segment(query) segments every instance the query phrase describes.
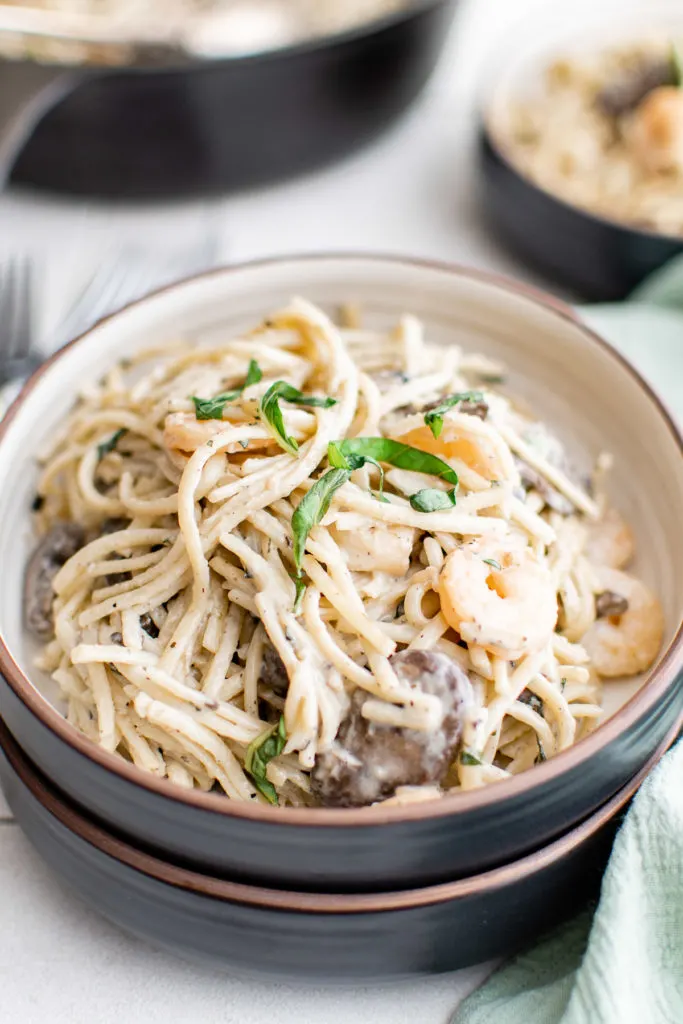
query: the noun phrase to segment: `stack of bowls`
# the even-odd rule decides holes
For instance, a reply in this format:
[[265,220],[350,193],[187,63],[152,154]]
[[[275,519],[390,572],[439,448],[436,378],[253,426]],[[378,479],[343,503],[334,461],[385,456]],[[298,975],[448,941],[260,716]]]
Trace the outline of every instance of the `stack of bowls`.
[[[4,584],[0,597],[0,716],[0,775],[17,818],[45,857],[88,901],[121,925],[179,953],[271,974],[378,978],[447,970],[511,952],[576,909],[582,900],[596,893],[618,815],[678,729],[683,705],[679,680],[683,671],[683,557],[677,540],[683,496],[682,440],[665,409],[633,369],[565,307],[526,288],[475,271],[365,255],[278,259],[214,272],[166,289],[112,317],[58,353],[31,379],[0,428],[0,555]],[[220,795],[179,790],[100,749],[73,729],[52,704],[49,684],[32,666],[32,651],[22,629],[21,600],[23,571],[32,542],[29,511],[36,483],[32,463],[71,405],[82,382],[97,378],[107,364],[181,333],[198,337],[244,328],[295,294],[302,294],[329,309],[350,301],[360,305],[369,321],[388,321],[408,309],[423,320],[432,340],[479,350],[507,363],[511,388],[587,453],[607,449],[616,456],[612,495],[634,526],[639,546],[638,573],[660,593],[667,621],[663,654],[645,682],[609,684],[608,721],[574,747],[506,783],[420,805],[354,810],[276,808],[235,803]]]

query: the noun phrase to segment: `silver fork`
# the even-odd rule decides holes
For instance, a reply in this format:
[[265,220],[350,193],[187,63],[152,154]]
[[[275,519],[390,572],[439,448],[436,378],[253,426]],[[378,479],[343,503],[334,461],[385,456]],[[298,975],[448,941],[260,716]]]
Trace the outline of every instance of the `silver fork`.
[[14,257],[0,267],[0,387],[5,387],[9,382],[27,377],[42,361],[35,345],[33,330],[33,265],[29,257]]

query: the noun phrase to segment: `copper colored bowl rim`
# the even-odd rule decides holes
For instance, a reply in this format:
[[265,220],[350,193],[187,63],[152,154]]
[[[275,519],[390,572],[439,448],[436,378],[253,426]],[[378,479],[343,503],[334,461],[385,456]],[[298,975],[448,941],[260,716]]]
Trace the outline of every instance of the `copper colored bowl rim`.
[[203,874],[160,859],[131,845],[106,831],[61,797],[47,781],[43,780],[0,720],[0,746],[12,770],[43,808],[72,833],[102,853],[158,882],[212,899],[267,909],[302,913],[347,915],[395,911],[427,906],[475,896],[519,882],[551,866],[572,853],[592,837],[628,804],[650,772],[673,742],[683,724],[683,713],[647,763],[621,790],[588,819],[548,845],[516,861],[470,877],[426,887],[392,892],[352,894],[296,892],[249,885]]
[[[529,796],[540,786],[589,760],[654,708],[683,669],[683,622],[679,622],[676,632],[656,666],[633,696],[591,734],[547,761],[504,782],[463,793],[446,794],[442,799],[402,807],[330,808],[281,808],[231,800],[220,794],[183,790],[166,780],[148,774],[114,754],[99,747],[69,724],[33,685],[13,657],[0,626],[0,672],[17,697],[42,724],[73,749],[123,779],[177,803],[223,815],[278,825],[314,827],[369,827],[433,819],[471,812],[521,795]],[[362,252],[323,252],[279,256],[220,267],[166,286],[110,315],[53,354],[30,377],[0,423],[0,460],[4,437],[23,402],[45,374],[63,355],[89,337],[92,331],[132,309],[182,288],[191,282],[288,263],[361,261],[434,271],[481,282],[529,300],[581,331],[585,339],[626,371],[661,416],[683,459],[683,436],[662,400],[629,362],[577,316],[571,307],[538,289],[497,274],[435,260]]]

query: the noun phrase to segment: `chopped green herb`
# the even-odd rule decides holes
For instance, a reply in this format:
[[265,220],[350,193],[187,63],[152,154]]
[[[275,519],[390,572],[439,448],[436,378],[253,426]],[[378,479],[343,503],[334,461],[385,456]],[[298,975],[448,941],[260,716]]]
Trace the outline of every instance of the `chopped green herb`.
[[278,724],[269,729],[254,740],[247,749],[245,761],[245,769],[254,783],[256,787],[271,804],[278,804],[277,792],[271,782],[267,779],[266,772],[268,763],[283,752],[287,739],[284,716],[281,716]]
[[306,584],[302,576],[294,575],[292,578],[294,582],[296,590],[293,610],[294,614],[298,614],[300,612],[301,606],[306,590]]
[[672,42],[670,50],[670,61],[674,80],[673,83],[675,87],[679,88],[683,87],[683,59],[680,50],[676,44]]
[[293,550],[295,562],[299,577],[307,538],[312,528],[320,523],[327,512],[334,493],[345,483],[349,480],[351,473],[347,470],[335,468],[329,470],[319,479],[315,483],[299,503],[292,515],[292,530],[294,538]]
[[360,437],[330,443],[328,447],[328,459],[333,466],[351,471],[360,468],[368,462],[375,464],[382,462],[404,469],[435,476],[444,480],[456,487],[458,483],[458,475],[443,459],[389,438],[377,437]]
[[460,757],[460,763],[465,766],[483,766],[484,762],[477,756],[469,751],[462,751]]
[[448,510],[452,508],[456,505],[456,494],[455,489],[447,492],[441,491],[437,489],[424,489],[417,492],[410,497],[410,503],[412,508],[419,512],[428,513]]
[[506,379],[505,375],[498,373],[484,373],[486,372],[477,374],[479,378],[483,383],[492,384],[501,384],[505,383]]
[[210,399],[204,399],[194,396],[190,397],[195,406],[196,420],[203,420],[222,419],[225,405],[239,397],[245,389],[259,382],[262,378],[262,373],[256,361],[252,359],[249,364],[245,382],[242,386],[227,392],[222,393]]
[[247,449],[249,445],[249,440],[247,439],[245,440],[239,440],[239,442],[238,442],[243,449]]
[[121,428],[114,433],[107,441],[103,442],[97,446],[98,460],[99,461],[103,459],[105,455],[115,450],[119,442],[128,432],[126,428]]
[[438,438],[442,432],[443,424],[443,417],[448,410],[458,404],[464,401],[473,402],[482,402],[484,397],[481,391],[469,391],[449,395],[439,405],[425,413],[424,418],[424,422],[431,430],[434,438]]
[[244,386],[245,389],[261,381],[262,377],[262,372],[257,362],[252,358],[249,363]]
[[497,571],[501,571],[501,566],[499,562],[494,559],[485,558],[487,559],[483,559],[483,562],[489,565]]
[[282,411],[279,402],[283,400],[300,406],[328,408],[336,404],[336,399],[328,397],[324,398],[306,395],[291,385],[283,381],[276,381],[267,391],[261,400],[260,411],[270,428],[273,435],[283,449],[290,454],[295,454],[298,450],[298,444],[294,438],[286,433]]
[[214,443],[213,439],[209,439],[208,441],[207,439],[206,445],[209,447],[213,447],[214,445]]
[[561,677],[561,692],[564,692],[564,690],[567,684],[567,679],[563,677],[562,679]]
[[543,745],[539,737],[537,735],[538,754],[537,763],[546,762],[547,758]]

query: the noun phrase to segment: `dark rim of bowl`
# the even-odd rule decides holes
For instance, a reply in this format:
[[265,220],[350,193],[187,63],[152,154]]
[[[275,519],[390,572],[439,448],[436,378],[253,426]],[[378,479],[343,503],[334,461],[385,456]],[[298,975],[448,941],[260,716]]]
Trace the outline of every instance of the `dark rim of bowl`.
[[199,873],[159,859],[127,843],[106,831],[65,800],[36,770],[0,720],[0,748],[4,753],[12,770],[45,810],[73,834],[113,859],[157,881],[213,899],[274,910],[321,914],[356,914],[393,911],[437,904],[481,894],[523,880],[565,858],[593,836],[625,807],[648,775],[675,739],[683,720],[683,714],[645,765],[623,788],[596,812],[576,827],[548,845],[519,860],[468,878],[426,887],[385,893],[349,894],[303,893],[252,886]]
[[494,129],[489,126],[487,115],[480,115],[480,133],[508,172],[536,193],[551,200],[568,212],[598,227],[635,234],[646,239],[656,240],[683,248],[683,231],[678,235],[672,235],[626,221],[621,221],[571,202],[537,182],[517,165],[512,157],[508,155],[507,148],[497,137]]
[[205,57],[189,51],[177,62],[156,65],[148,62],[112,64],[46,63],[49,67],[86,78],[108,76],[129,72],[149,75],[190,72],[208,68],[237,65],[242,66],[267,62],[276,59],[291,59],[353,43],[390,29],[436,7],[456,6],[459,0],[410,0],[406,8],[364,21],[345,30],[307,37],[299,41],[279,47],[230,56],[213,55]]
[[[405,807],[323,808],[282,808],[231,800],[220,794],[183,790],[167,780],[150,775],[113,753],[104,750],[76,730],[33,685],[13,657],[0,626],[0,672],[22,703],[56,736],[83,755],[122,778],[166,798],[212,812],[275,824],[338,827],[373,826],[441,817],[469,811],[527,794],[568,770],[587,761],[653,708],[683,669],[683,620],[655,667],[635,694],[594,732],[551,759],[502,783]],[[629,362],[581,320],[569,306],[531,286],[492,273],[433,260],[379,254],[342,252],[338,253],[310,253],[261,259],[220,267],[168,285],[106,317],[53,354],[32,374],[0,423],[0,459],[3,440],[19,408],[44,375],[63,355],[103,325],[138,306],[157,299],[193,282],[251,270],[256,271],[280,264],[327,261],[350,262],[361,261],[417,268],[481,282],[530,301],[577,328],[589,342],[622,367],[657,410],[683,457],[683,437],[663,402]]]

